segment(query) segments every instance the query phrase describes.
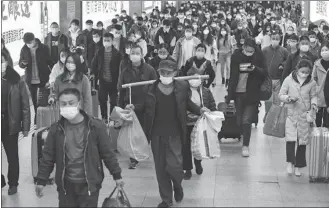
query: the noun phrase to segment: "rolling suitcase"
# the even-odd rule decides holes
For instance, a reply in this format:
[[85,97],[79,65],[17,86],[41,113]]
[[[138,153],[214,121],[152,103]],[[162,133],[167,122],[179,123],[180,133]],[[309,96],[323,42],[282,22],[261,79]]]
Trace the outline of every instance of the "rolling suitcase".
[[50,127],[50,125],[56,122],[60,119],[60,115],[59,108],[58,104],[54,104],[49,106],[43,107],[41,106],[37,108],[37,116],[36,120],[37,126],[36,128],[38,129],[44,127]]
[[236,113],[235,106],[233,101],[230,101],[232,102],[228,105],[225,104],[227,103],[219,103],[217,108],[218,110],[223,112],[226,120],[222,121],[222,126],[221,130],[218,134],[218,139],[220,140],[223,138],[228,138],[239,139],[240,142],[241,138],[241,128],[238,126]]
[[92,101],[93,115],[94,117],[99,118],[99,105],[98,90],[96,88],[96,79],[92,79],[94,80],[91,80],[91,85],[92,89],[91,91],[92,97]]
[[38,88],[37,93],[37,106],[41,106],[44,107],[48,106],[48,99],[50,95],[51,92],[49,88],[48,88],[42,87],[44,88]]
[[[35,131],[35,132],[32,137],[31,148],[31,159],[32,175],[34,179],[34,183],[36,183],[36,177],[38,173],[38,169],[40,161],[42,157],[42,151],[45,141],[47,137],[49,127],[42,127]],[[55,176],[55,170],[53,170],[53,171],[49,178],[48,183],[49,184],[53,184]]]
[[309,149],[310,147],[309,162],[309,180],[311,183],[318,182],[322,182],[329,183],[329,129],[324,127],[320,127],[318,128],[314,128],[312,137],[310,140]]

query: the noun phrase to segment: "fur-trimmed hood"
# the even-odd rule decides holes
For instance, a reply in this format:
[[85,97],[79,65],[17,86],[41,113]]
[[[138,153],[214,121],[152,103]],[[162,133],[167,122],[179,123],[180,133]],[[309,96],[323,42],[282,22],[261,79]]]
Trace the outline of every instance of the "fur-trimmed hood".
[[6,69],[6,73],[4,77],[6,80],[12,84],[16,84],[20,81],[21,77],[20,76],[12,67],[8,65]]

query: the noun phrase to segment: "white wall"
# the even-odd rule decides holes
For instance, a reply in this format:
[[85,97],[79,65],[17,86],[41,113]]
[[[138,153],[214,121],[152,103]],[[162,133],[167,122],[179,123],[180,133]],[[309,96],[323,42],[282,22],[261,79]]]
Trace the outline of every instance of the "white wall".
[[[323,19],[329,22],[329,1],[310,1],[310,19],[312,22],[319,21],[317,20]],[[323,10],[318,9],[321,8],[318,6],[322,4],[323,6],[324,4]]]

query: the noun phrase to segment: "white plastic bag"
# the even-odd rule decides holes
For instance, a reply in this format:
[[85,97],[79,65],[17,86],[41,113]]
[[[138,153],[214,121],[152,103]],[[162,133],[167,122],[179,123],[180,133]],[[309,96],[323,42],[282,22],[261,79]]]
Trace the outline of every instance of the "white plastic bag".
[[206,159],[211,159],[220,157],[220,147],[218,139],[218,133],[221,128],[221,121],[224,120],[224,116],[222,112],[209,112],[211,113],[206,113],[199,118],[194,127],[191,134],[191,150],[193,157],[199,160]]
[[124,120],[118,136],[117,147],[118,151],[123,155],[136,159],[137,161],[141,161],[145,160],[149,158],[149,153],[148,142],[144,132],[136,115],[134,111],[131,111],[131,117],[127,117],[127,118],[131,118],[131,120]]

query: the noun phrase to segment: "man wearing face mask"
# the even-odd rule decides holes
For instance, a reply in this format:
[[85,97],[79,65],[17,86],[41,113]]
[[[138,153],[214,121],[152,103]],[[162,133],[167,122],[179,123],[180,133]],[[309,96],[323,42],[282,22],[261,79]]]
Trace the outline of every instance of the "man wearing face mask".
[[95,30],[94,30],[92,35],[93,37],[93,41],[88,46],[87,57],[87,61],[89,68],[91,65],[91,63],[94,56],[96,52],[96,51],[100,49],[103,43],[102,38],[101,31]]
[[233,30],[233,31],[237,29],[238,27],[238,23],[241,22],[242,18],[240,14],[237,14],[234,20],[232,21],[231,26],[231,30]]
[[155,37],[155,45],[160,45],[158,44],[166,43],[170,48],[169,52],[172,52],[176,44],[176,39],[177,33],[172,29],[170,25],[170,21],[165,19],[164,21],[163,19],[163,25],[158,31]]
[[299,48],[296,53],[292,54],[289,55],[287,60],[285,64],[281,80],[281,83],[283,83],[284,79],[291,74],[291,72],[295,70],[297,65],[301,58],[305,56],[307,59],[311,60],[312,64],[317,60],[317,57],[312,54],[309,50],[310,50],[310,40],[308,36],[301,36],[299,40]]
[[101,111],[102,117],[106,123],[108,118],[107,119],[108,112],[107,105],[108,97],[110,97],[110,114],[113,109],[117,104],[117,93],[118,95],[117,87],[119,74],[119,70],[121,59],[121,55],[119,51],[113,46],[113,42],[114,36],[110,33],[105,33],[103,39],[103,45],[96,53],[92,61],[92,73],[95,79],[99,81],[99,100]]
[[145,87],[145,92],[143,95],[143,107],[145,111],[145,116],[144,131],[149,141],[151,141],[151,147],[153,153],[157,179],[159,187],[160,196],[162,201],[157,207],[171,207],[173,204],[173,197],[178,204],[184,197],[182,182],[184,175],[183,169],[182,146],[186,141],[187,110],[197,115],[210,111],[206,108],[201,108],[191,101],[189,97],[190,91],[188,82],[184,81],[174,81],[173,79],[177,74],[177,64],[169,60],[160,61],[159,70],[160,78],[153,84]]
[[154,57],[154,58],[149,61],[149,63],[157,72],[160,62],[163,60],[170,60],[175,62],[175,60],[170,56],[169,51],[170,48],[169,47],[166,43],[162,43],[157,46],[157,49],[158,55]]
[[3,53],[1,55],[1,73],[2,77],[1,84],[1,140],[7,157],[8,165],[8,183],[9,187],[8,191],[8,195],[16,194],[19,178],[19,163],[18,140],[19,132],[22,130],[24,137],[27,137],[30,130],[31,117],[29,100],[28,91],[25,82],[21,79],[19,74],[10,66],[8,65],[9,57],[7,54]]
[[59,207],[97,207],[100,189],[104,178],[103,163],[109,171],[118,187],[124,184],[122,180],[120,167],[115,153],[110,145],[109,138],[105,124],[100,120],[91,116],[87,115],[87,113],[80,109],[81,95],[79,90],[74,88],[68,88],[59,93],[58,97],[60,108],[61,119],[50,127],[46,141],[43,150],[43,156],[40,162],[35,189],[36,194],[40,199],[44,195],[43,190],[50,174],[53,170],[56,163],[56,172],[55,179],[58,193]]
[[46,45],[42,44],[40,40],[36,38],[33,33],[25,33],[23,39],[25,44],[21,50],[20,56],[19,63],[20,68],[25,69],[25,81],[29,87],[31,94],[32,100],[34,107],[36,113],[38,108],[37,99],[38,88],[44,88],[49,80],[50,70],[53,64],[51,57],[49,54],[49,50]]
[[[131,103],[134,105],[130,105],[130,101],[129,97],[130,97],[128,89],[123,89],[121,85],[137,82],[143,81],[156,80],[157,76],[156,72],[152,66],[146,63],[143,58],[143,49],[138,44],[132,44],[130,52],[130,60],[127,65],[123,68],[119,78],[118,86],[119,90],[119,94],[118,105],[119,107],[134,110],[139,121],[142,127],[144,124],[144,111],[142,103],[144,102],[142,95],[144,93],[143,86],[134,87],[132,90],[131,99]],[[129,169],[137,169],[138,161],[130,157]]]
[[251,136],[251,126],[253,121],[253,117],[257,114],[258,107],[260,100],[260,89],[268,73],[266,67],[265,59],[263,53],[259,50],[253,38],[246,38],[242,48],[235,50],[231,58],[231,70],[228,88],[228,94],[226,98],[226,103],[229,104],[231,100],[235,100],[236,111],[238,123],[242,132],[243,139],[242,156],[245,157],[249,157],[249,147]]
[[320,58],[320,51],[321,45],[320,45],[315,32],[313,31],[309,31],[308,34],[308,36],[310,40],[310,50],[309,50],[313,55],[314,56],[318,58]]
[[50,30],[52,31],[48,33],[44,40],[44,44],[47,45],[53,64],[53,65],[57,63],[59,59],[59,52],[65,48],[68,48],[68,38],[63,34],[59,31],[59,27],[58,23],[54,22],[50,25]]
[[86,28],[83,32],[83,33],[87,38],[87,45],[93,42],[93,38],[92,35],[94,30],[93,27],[93,21],[91,20],[87,20],[86,23]]
[[130,30],[130,29],[133,24],[133,19],[128,15],[127,14],[126,10],[122,10],[121,12],[120,21],[123,22],[124,26],[125,25],[126,32]]
[[103,36],[106,32],[105,28],[104,30],[104,25],[102,21],[98,21],[96,25],[97,29],[100,33],[99,33],[101,36],[102,38]]
[[130,33],[134,33],[138,30],[142,31],[144,34],[144,36],[147,43],[149,38],[148,33],[148,29],[146,25],[144,24],[143,19],[140,15],[138,18],[137,16],[137,23],[133,25],[132,26],[128,33],[126,34]]
[[[73,19],[71,22],[69,30],[67,34],[68,40],[68,45],[71,50],[74,50],[76,47],[81,46],[86,47],[87,45],[87,36],[84,35],[82,31],[81,31],[79,27],[80,21],[77,19]],[[87,50],[86,51],[87,53]]]
[[186,26],[185,31],[185,36],[183,37],[178,40],[173,52],[172,57],[175,61],[176,60],[179,70],[180,69],[184,66],[185,66],[186,61],[195,55],[195,49],[198,44],[202,42],[197,38],[192,35],[193,33],[193,28],[190,26]]
[[272,34],[271,35],[271,45],[266,47],[262,50],[263,53],[265,58],[265,62],[267,66],[269,77],[271,78],[273,87],[272,90],[272,98],[268,101],[265,102],[265,113],[264,122],[266,118],[266,116],[272,104],[277,105],[281,104],[278,96],[281,85],[280,80],[282,76],[284,66],[285,62],[287,59],[289,54],[287,50],[283,47],[279,45],[281,39],[281,35],[278,33],[274,33]]

